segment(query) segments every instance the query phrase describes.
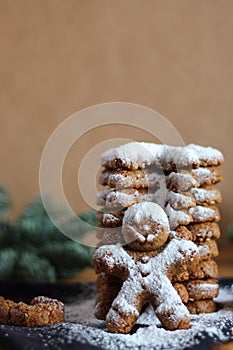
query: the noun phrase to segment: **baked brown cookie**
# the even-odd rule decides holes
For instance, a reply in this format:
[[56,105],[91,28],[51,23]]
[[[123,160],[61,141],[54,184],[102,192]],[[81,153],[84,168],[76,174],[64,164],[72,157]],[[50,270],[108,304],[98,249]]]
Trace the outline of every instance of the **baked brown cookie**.
[[[125,189],[105,189],[99,192],[98,191],[97,204],[110,208],[117,208],[121,207],[123,208],[127,208],[135,204],[143,202],[157,202],[161,200],[160,198],[161,192],[153,188],[147,189],[123,188]],[[166,187],[164,190],[164,200],[166,199],[167,193]]]
[[102,166],[113,169],[122,168],[126,168],[132,170],[142,169],[148,166],[156,164],[156,165],[161,166],[164,171],[172,171],[184,168],[194,168],[221,165],[223,162],[223,156],[221,152],[213,148],[191,144],[183,147],[177,147],[151,143],[137,142],[131,142],[126,144],[125,144],[107,151],[102,154],[101,161]]
[[188,225],[188,228],[192,235],[192,240],[195,242],[201,242],[206,240],[207,239],[218,239],[220,236],[220,230],[219,225],[215,222],[205,222],[203,223],[197,223]]
[[197,181],[197,187],[202,187],[214,184],[219,182],[222,181],[222,174],[220,169],[218,168],[220,167],[213,166],[211,167],[207,167],[205,168],[201,167],[197,169],[193,169],[192,172],[192,173]]
[[102,172],[99,177],[99,183],[104,186],[108,186],[111,188],[118,188],[116,189],[125,188],[131,188],[142,189],[150,187],[155,188],[160,187],[161,181],[165,182],[164,178],[164,174],[161,174],[161,172],[157,173],[155,168],[148,168],[146,169],[139,169],[132,171],[120,169],[115,170],[105,169]]
[[141,258],[139,261],[134,261],[122,247],[113,245],[103,246],[97,249],[94,253],[94,263],[97,274],[104,272],[121,279],[123,283],[120,291],[112,304],[106,317],[106,324],[109,331],[121,333],[128,333],[132,328],[139,316],[143,305],[146,301],[150,301],[153,306],[158,317],[166,329],[170,329],[185,328],[189,327],[189,316],[185,307],[182,303],[181,299],[171,284],[168,277],[176,267],[180,270],[182,265],[185,271],[191,260],[193,263],[198,261],[197,248],[191,241],[173,239],[154,257],[150,258],[146,256]]
[[198,187],[197,177],[190,171],[181,170],[180,172],[173,172],[169,173],[166,177],[166,181],[167,187],[170,190],[177,192],[183,192],[190,191],[190,189],[194,187]]
[[197,205],[196,207],[192,208],[189,209],[189,213],[192,217],[193,218],[193,222],[197,223],[201,223],[209,221],[213,221],[218,222],[220,219],[220,214],[218,208],[215,206],[203,206]]
[[215,312],[217,309],[215,302],[211,299],[207,299],[205,300],[201,300],[189,301],[186,305],[190,313],[191,314],[210,313]]
[[193,238],[192,234],[189,229],[185,226],[179,226],[174,230],[176,231],[170,231],[170,236],[171,240],[172,238],[181,239],[193,240]]
[[170,229],[168,219],[165,212],[158,204],[154,203],[146,202],[142,202],[144,203],[135,204],[127,209],[123,218],[122,230],[122,234],[129,247],[138,251],[144,251],[153,250],[161,247],[167,240],[169,235]]
[[0,323],[10,325],[29,327],[33,327],[44,326],[59,323],[64,321],[64,304],[58,300],[49,298],[42,296],[40,296],[33,299],[29,305],[22,302],[16,303],[10,300],[5,299],[2,297],[0,297]]
[[221,194],[218,188],[215,187],[217,186],[210,185],[208,186],[207,186],[199,188],[192,188],[190,191],[190,192],[193,196],[195,200],[197,205],[212,205],[218,203],[220,203],[222,199]]
[[214,257],[218,256],[219,252],[217,244],[215,240],[207,240],[203,242],[200,242],[198,245],[199,255],[201,260],[207,260],[213,257]]
[[189,300],[198,300],[211,299],[217,297],[218,293],[219,287],[218,283],[213,279],[209,279],[205,280],[194,280],[185,282],[184,284],[188,292],[189,298]]
[[172,208],[170,204],[169,204],[165,207],[165,211],[168,217],[169,222],[171,230],[176,230],[177,227],[182,226],[188,225],[189,223],[193,222],[193,218],[190,212],[191,209],[195,209],[196,208],[191,208],[188,210],[176,210]]
[[114,227],[118,227],[122,225],[122,222],[125,211],[125,209],[120,208],[112,209],[104,207],[105,208],[101,208],[100,211],[97,212],[96,217],[97,221],[99,222],[100,226],[109,227],[113,228]]
[[211,259],[207,259],[209,260],[204,260],[200,261],[197,265],[193,266],[191,265],[188,270],[189,274],[189,278],[192,279],[217,278],[218,276],[218,267],[217,263],[213,260]]

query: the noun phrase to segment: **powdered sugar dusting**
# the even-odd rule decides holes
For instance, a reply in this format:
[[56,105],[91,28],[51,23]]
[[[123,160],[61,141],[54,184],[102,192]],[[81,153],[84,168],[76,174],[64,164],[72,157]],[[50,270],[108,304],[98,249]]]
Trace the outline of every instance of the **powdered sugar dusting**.
[[[166,349],[173,350],[181,350],[194,347],[206,349],[212,347],[213,343],[220,343],[225,342],[233,338],[230,333],[233,328],[233,284],[226,287],[220,287],[219,294],[215,300],[221,308],[219,311],[209,314],[191,315],[191,325],[189,329],[185,330],[180,330],[170,331],[163,329],[151,306],[142,314],[137,323],[138,328],[135,333],[126,335],[109,333],[106,329],[104,321],[97,320],[93,315],[96,296],[92,294],[91,297],[87,295],[85,300],[78,300],[75,298],[65,303],[66,319],[66,323],[57,324],[52,326],[35,328],[17,328],[18,333],[25,338],[25,350],[27,346],[27,339],[34,340],[37,348],[52,350],[61,350],[69,348],[74,348],[79,349],[80,343],[95,346],[104,350],[162,350]],[[0,325],[0,330],[5,333],[5,337],[9,339],[9,334],[16,331],[16,327]]]
[[[194,220],[192,218],[188,211],[176,210],[173,209],[170,204],[168,204],[165,209],[165,211],[168,217],[171,229],[173,230],[179,226],[182,225],[187,225]],[[195,208],[192,208],[189,210],[193,209]]]
[[158,204],[151,202],[153,203],[147,202],[143,202],[136,205],[131,206],[127,211],[127,215],[124,216],[123,221],[125,225],[131,225],[132,223],[136,223],[141,224],[139,223],[146,221],[144,220],[148,220],[148,222],[157,222],[168,230],[170,230],[168,219],[166,214],[162,208]]
[[101,158],[101,165],[113,166],[114,162],[120,160],[120,165],[132,169],[143,168],[152,164],[160,164],[164,170],[170,170],[174,168],[181,167],[193,166],[195,167],[211,165],[220,165],[223,161],[223,156],[221,152],[211,147],[204,147],[192,144],[182,147],[176,147],[152,143],[136,142],[130,142],[130,143],[122,145],[116,148],[104,152]]
[[[66,306],[66,320],[72,323],[65,323],[49,327],[39,329],[40,337],[43,344],[49,349],[64,349],[64,345],[73,345],[79,342],[95,346],[107,350],[156,350],[168,349],[171,350],[180,350],[190,348],[194,346],[202,345],[204,338],[216,342],[224,342],[232,338],[230,332],[233,327],[233,285],[228,287],[220,288],[219,295],[215,300],[223,307],[217,312],[209,314],[191,315],[191,327],[186,330],[181,330],[169,331],[162,328],[160,323],[151,307],[138,319],[138,328],[134,334],[113,334],[106,331],[105,322],[96,320],[93,315],[93,310],[94,298],[81,303],[75,300],[72,304]],[[50,337],[56,334],[56,339]]]

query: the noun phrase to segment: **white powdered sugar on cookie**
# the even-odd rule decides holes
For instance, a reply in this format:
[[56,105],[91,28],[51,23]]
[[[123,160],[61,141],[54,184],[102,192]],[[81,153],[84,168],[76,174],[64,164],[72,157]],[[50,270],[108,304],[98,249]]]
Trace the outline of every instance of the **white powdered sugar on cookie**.
[[143,168],[150,165],[155,163],[155,161],[160,161],[161,157],[163,154],[164,146],[159,144],[148,143],[140,142],[133,142],[126,144],[113,149],[107,150],[109,151],[104,152],[101,158],[101,165],[110,165],[112,161],[118,160],[122,161],[120,166],[134,169]]
[[211,147],[205,147],[193,144],[190,144],[186,146],[186,149],[193,152],[198,156],[199,160],[199,165],[202,166],[215,165],[219,165],[223,163],[224,159],[222,153],[218,150]]
[[167,186],[170,190],[187,191],[191,189],[193,187],[197,187],[198,185],[198,183],[195,177],[190,173],[186,172],[174,173],[176,172],[172,172],[166,176]]
[[[132,334],[116,334],[109,333],[106,329],[104,321],[97,320],[93,313],[95,300],[95,296],[88,296],[86,300],[77,300],[77,298],[70,300],[70,303],[65,305],[66,315],[66,322],[55,326],[51,326],[47,329],[43,328],[38,329],[39,336],[44,346],[59,349],[59,345],[69,344],[74,346],[78,342],[94,346],[107,350],[149,350],[162,350],[166,349],[173,350],[182,350],[192,348],[207,348],[211,347],[215,344],[225,342],[232,339],[231,331],[233,328],[233,284],[226,287],[220,287],[218,296],[215,300],[219,306],[219,311],[209,314],[191,315],[190,318],[191,325],[189,329],[183,330],[170,331],[162,328],[160,322],[155,315],[153,309],[150,305],[137,321],[137,327]],[[31,336],[31,328],[26,336]],[[56,337],[51,337],[56,334]]]
[[[221,235],[217,223],[220,218],[219,211],[214,205],[221,201],[220,191],[212,185],[222,180],[218,167],[223,161],[222,153],[215,149],[192,144],[182,147],[178,147],[148,143],[131,142],[104,153],[101,161],[103,168],[99,183],[109,187],[99,193],[97,202],[107,209],[108,214],[112,215],[112,223],[104,224],[104,216],[98,215],[102,233],[98,232],[101,246],[94,254],[94,263],[98,277],[98,301],[95,316],[106,321],[107,329],[111,332],[128,333],[138,319],[144,302],[151,302],[158,317],[165,328],[172,329],[187,328],[189,324],[189,317],[187,310],[191,313],[210,312],[217,311],[213,299],[218,293],[218,284],[213,280],[217,275],[217,264],[211,259],[218,255],[218,248],[215,240]],[[193,244],[197,244],[195,253],[201,258],[199,262],[185,251],[185,244]],[[117,254],[124,256],[124,266],[115,255]],[[103,279],[99,276],[104,273],[110,277]],[[112,243],[120,243],[116,248],[111,248]],[[179,260],[178,256],[189,258],[189,260]],[[99,255],[100,251],[105,254]]]
[[[183,225],[187,225],[193,221],[191,214],[187,211],[183,210],[174,210],[169,203],[165,208],[165,211],[168,217],[171,229],[175,229],[179,226]],[[192,208],[189,210],[193,209],[195,208]]]
[[[150,300],[154,307],[156,314],[164,325],[170,329],[174,329],[183,324],[186,329],[189,322],[189,313],[166,275],[171,273],[176,266],[187,268],[188,260],[190,260],[194,263],[198,263],[198,250],[195,244],[190,241],[173,239],[159,254],[151,258],[146,261],[142,260],[136,261],[132,259],[122,247],[113,245],[103,246],[97,249],[94,254],[94,261],[97,273],[105,272],[106,273],[116,273],[120,278],[120,271],[124,271],[123,276],[123,284],[119,293],[114,300],[110,309],[106,317],[106,323],[109,330],[114,332],[117,328],[121,333],[127,333],[138,318],[141,309],[146,300]],[[132,320],[127,324],[128,319]]]
[[201,167],[197,169],[193,169],[192,172],[197,178],[198,186],[199,187],[207,185],[214,184],[222,180],[222,177],[221,172],[218,167],[214,167],[214,166],[212,167],[204,167],[206,168]]
[[193,195],[195,199],[197,204],[215,204],[221,202],[221,194],[218,188],[217,188],[213,186],[207,186],[203,188],[192,188],[190,191],[192,195]]
[[189,209],[189,213],[192,215],[194,223],[195,222],[216,221],[218,221],[220,220],[220,216],[219,211],[215,206],[212,206],[206,207],[198,205],[198,206]]
[[186,193],[178,193],[171,191],[169,191],[167,197],[167,203],[169,203],[172,208],[176,210],[182,209],[186,209],[197,206],[196,205],[196,202],[194,197],[192,194]]
[[220,165],[223,161],[223,156],[221,152],[211,147],[204,147],[192,144],[182,147],[177,147],[158,144],[140,142],[132,142],[104,152],[101,158],[101,165],[111,167],[109,168],[125,167],[129,169],[136,169],[155,164],[160,164],[163,170],[167,170],[178,169],[184,167],[194,167],[214,165]]

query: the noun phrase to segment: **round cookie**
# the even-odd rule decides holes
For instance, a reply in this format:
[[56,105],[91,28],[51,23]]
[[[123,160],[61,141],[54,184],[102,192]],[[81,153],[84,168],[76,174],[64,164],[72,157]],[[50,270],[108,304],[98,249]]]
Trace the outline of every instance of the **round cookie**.
[[189,229],[192,235],[192,240],[195,242],[201,242],[206,240],[207,239],[218,239],[220,236],[220,230],[219,225],[215,222],[206,222],[202,223],[197,223],[188,225],[188,229]]
[[96,217],[97,220],[100,224],[100,226],[109,227],[118,227],[122,225],[122,222],[125,210],[122,210],[122,208],[115,208],[115,210],[108,208],[103,207],[100,211],[97,212]]
[[189,229],[185,226],[179,226],[174,230],[176,231],[172,231],[171,230],[170,235],[171,240],[172,238],[181,239],[192,240],[192,234]]
[[206,168],[201,167],[197,169],[193,169],[192,172],[192,173],[195,177],[197,181],[197,187],[201,187],[217,183],[221,181],[222,181],[222,176],[221,171],[218,167],[214,166],[210,167],[206,167]]
[[196,187],[198,186],[197,177],[191,172],[183,170],[184,171],[180,170],[182,171],[178,173],[176,172],[172,172],[166,176],[166,180],[167,186],[168,189],[177,192],[185,192],[190,190],[191,188]]
[[170,229],[168,219],[166,214],[162,208],[158,204],[154,203],[146,202],[136,204],[127,209],[124,216],[122,226],[122,233],[124,238],[128,245],[132,249],[146,251],[156,249],[161,247],[167,240],[169,235]]
[[211,299],[207,299],[205,300],[189,301],[186,305],[190,313],[191,314],[210,313],[215,312],[217,309],[215,302]]
[[166,203],[170,205],[174,210],[179,210],[188,209],[196,206],[196,201],[194,197],[191,193],[178,193],[171,191],[169,191],[167,195]]
[[189,209],[189,212],[193,219],[193,222],[198,223],[202,223],[208,221],[213,221],[218,222],[220,219],[220,214],[218,208],[215,206],[203,206],[197,205],[196,207],[192,208]]
[[208,279],[206,280],[194,280],[186,282],[185,281],[185,286],[187,289],[189,297],[189,300],[196,300],[211,299],[217,297],[218,293],[219,287],[218,283],[213,279]]
[[174,210],[169,203],[164,209],[168,217],[169,223],[172,230],[174,230],[178,227],[180,226],[187,225],[193,221],[193,218],[191,214],[190,215],[190,210],[196,208],[191,208],[188,210]]
[[[126,189],[105,189],[99,192],[97,198],[97,205],[103,205],[109,208],[119,208],[117,207],[127,208],[135,204],[142,202],[156,202],[161,201],[160,194],[162,193],[156,189],[150,188],[150,190],[146,189],[124,188]],[[166,199],[167,191],[165,187],[162,192],[164,197],[163,203]]]
[[101,164],[106,167],[114,169],[121,168],[126,168],[132,170],[142,169],[148,166],[161,163],[161,156],[163,156],[164,150],[164,145],[150,143],[138,142],[131,142],[112,149],[110,149],[103,153],[101,157]]
[[207,240],[203,242],[202,242],[199,244],[197,244],[199,252],[200,258],[202,260],[207,260],[213,257],[219,256],[218,255],[219,253],[217,244],[215,240]]
[[142,169],[148,166],[156,164],[161,166],[164,171],[177,171],[177,169],[188,168],[194,168],[219,165],[223,163],[223,156],[221,152],[213,148],[191,144],[183,147],[177,147],[151,143],[137,142],[131,142],[109,150],[108,150],[101,155],[101,162],[102,166],[113,169],[122,168],[126,168],[132,170]]
[[100,174],[99,179],[99,183],[104,186],[108,186],[112,188],[130,188],[132,187],[137,189],[142,188],[140,189],[151,187],[156,188],[160,186],[161,181],[164,177],[164,174],[161,174],[161,171],[157,173],[157,170],[153,168],[149,168],[141,170],[140,169],[132,171],[120,169],[116,170],[117,171],[106,169]]
[[222,199],[219,189],[212,185],[211,185],[200,188],[192,188],[190,191],[190,192],[193,196],[195,200],[197,205],[210,205],[218,203],[220,203]]
[[217,263],[213,260],[211,259],[207,259],[209,260],[204,260],[199,262],[196,266],[193,266],[191,265],[188,270],[189,274],[189,278],[192,279],[217,278],[218,276],[218,267]]

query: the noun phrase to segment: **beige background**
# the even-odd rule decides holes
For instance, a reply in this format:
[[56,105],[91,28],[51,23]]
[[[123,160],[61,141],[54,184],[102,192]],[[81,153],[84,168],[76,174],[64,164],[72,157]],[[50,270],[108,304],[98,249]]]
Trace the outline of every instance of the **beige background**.
[[[223,168],[224,182],[221,186],[224,200],[221,206],[223,232],[233,220],[232,213],[233,202],[232,189],[233,157],[232,153],[233,67],[233,24],[232,20],[233,0],[118,0],[67,0],[0,0],[0,84],[1,88],[0,99],[1,144],[0,153],[1,170],[0,183],[9,186],[15,201],[15,213],[19,212],[38,190],[38,172],[41,153],[49,136],[58,125],[69,116],[82,108],[95,104],[112,101],[126,101],[145,105],[158,111],[174,124],[186,142],[193,142],[205,145],[212,145],[222,150],[225,156],[225,164]],[[64,172],[64,182],[68,198],[77,210],[83,209],[84,205],[78,193],[74,189],[76,178],[74,167],[81,161],[82,157],[95,143],[111,137],[127,137],[147,141],[150,137],[132,128],[108,128],[104,127],[84,136],[79,146],[73,149],[73,154],[69,155]]]

